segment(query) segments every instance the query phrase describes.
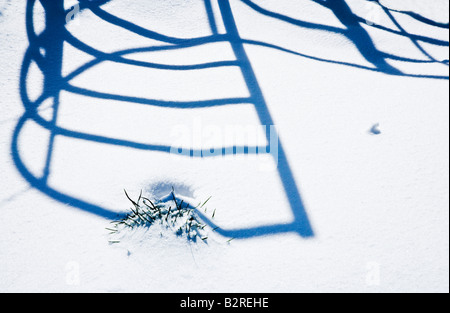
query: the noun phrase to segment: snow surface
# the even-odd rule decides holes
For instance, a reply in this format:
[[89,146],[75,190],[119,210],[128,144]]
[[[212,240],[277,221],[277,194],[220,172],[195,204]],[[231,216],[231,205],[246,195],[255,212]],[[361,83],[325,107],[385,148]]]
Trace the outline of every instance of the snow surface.
[[[26,1],[0,0],[0,211],[0,292],[439,292],[449,292],[449,158],[448,19],[448,1],[385,0],[379,5],[372,1],[356,0],[315,1],[309,0],[230,0],[232,12],[257,84],[247,84],[250,74],[239,66],[187,69],[181,67],[207,63],[244,61],[228,40],[168,50],[148,49],[153,46],[163,47],[169,44],[148,37],[148,30],[161,34],[172,44],[186,43],[183,39],[223,35],[231,29],[222,19],[225,0],[211,1],[211,12],[208,16],[204,0],[113,0],[97,8],[81,10],[66,26],[72,36],[62,42],[53,28],[52,40],[32,50],[26,28]],[[122,189],[138,198],[141,189],[147,197],[163,197],[173,188],[184,197],[200,203],[211,197],[208,208],[217,212],[212,223],[220,228],[207,243],[190,243],[159,227],[124,233],[120,243],[112,245],[106,228],[113,218],[130,207]],[[148,149],[178,145],[189,150],[243,146],[266,146],[268,139],[261,125],[272,121],[278,131],[282,151],[275,158],[272,154],[190,158]],[[60,91],[57,106],[52,98],[42,99],[35,116],[27,116],[24,108],[48,90],[55,90],[57,71],[70,78],[70,87]],[[30,23],[37,35],[46,29],[45,10],[37,0]],[[27,51],[50,61],[45,79],[36,59],[24,57]],[[340,10],[332,11],[326,3],[345,5],[360,19],[355,22]],[[201,105],[210,100],[232,98],[236,103],[208,107]],[[56,126],[65,133],[53,136],[51,126],[57,116]],[[172,69],[136,66],[149,63],[163,65]],[[238,136],[245,128],[255,132],[253,137]],[[264,98],[252,104],[256,90],[260,89]],[[63,1],[68,13],[78,1]],[[74,47],[78,42],[91,47],[83,51]],[[113,52],[113,60],[95,61]],[[237,136],[225,136],[228,129],[235,130]],[[64,57],[57,58],[60,44]],[[158,100],[144,103],[138,99]]]

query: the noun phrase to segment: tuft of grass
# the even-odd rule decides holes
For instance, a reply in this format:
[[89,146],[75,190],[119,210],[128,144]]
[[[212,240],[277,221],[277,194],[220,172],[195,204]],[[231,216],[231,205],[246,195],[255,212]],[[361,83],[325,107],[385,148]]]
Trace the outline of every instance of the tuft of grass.
[[[140,227],[144,227],[149,228],[155,224],[158,223],[171,230],[179,237],[185,237],[190,241],[196,242],[198,238],[207,244],[208,237],[206,229],[208,224],[205,224],[197,213],[197,209],[203,209],[211,197],[201,204],[196,207],[192,207],[189,203],[185,203],[183,200],[179,201],[176,196],[173,188],[171,194],[171,200],[166,202],[157,201],[153,201],[143,196],[141,192],[137,201],[133,200],[128,194],[126,190],[124,190],[125,195],[132,205],[130,212],[118,220],[111,222],[112,226],[105,229],[112,234],[118,233],[120,229],[134,229]],[[212,218],[216,215],[216,210],[214,210]],[[118,243],[119,241],[115,240],[110,243]]]

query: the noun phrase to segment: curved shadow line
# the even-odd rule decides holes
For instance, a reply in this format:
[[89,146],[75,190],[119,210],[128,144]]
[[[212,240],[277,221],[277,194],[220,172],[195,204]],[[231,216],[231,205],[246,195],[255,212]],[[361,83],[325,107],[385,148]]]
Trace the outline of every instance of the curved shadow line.
[[[175,49],[185,48],[197,46],[209,43],[222,42],[227,41],[226,35],[214,35],[216,36],[211,36],[199,38],[186,39],[184,42],[174,45],[166,46],[156,46],[151,50],[147,51],[162,51],[166,50]],[[114,53],[111,54],[100,51],[84,43],[78,39],[73,35],[66,29],[64,29],[64,40],[66,41],[76,48],[87,53],[91,55],[96,56],[100,55],[106,57],[109,55],[113,55]],[[134,49],[129,49],[130,52]]]
[[[438,62],[435,58],[428,53],[418,42],[419,40],[414,38],[410,38],[410,39],[413,44],[420,52],[431,60]],[[408,35],[407,31],[406,31],[394,17],[390,11],[384,8],[383,9],[385,13],[394,24],[400,31],[403,34]],[[447,42],[445,46],[448,46],[448,42]]]
[[[34,176],[27,168],[21,159],[18,144],[20,134],[25,124],[31,118],[27,113],[19,119],[14,131],[11,145],[12,157],[15,165],[20,173],[29,183],[32,187],[61,203],[88,213],[110,220],[116,220],[122,217],[126,216],[127,212],[115,212],[97,205],[84,201],[57,190],[51,187],[41,179]],[[297,232],[298,225],[294,223],[290,224],[284,224],[270,225],[245,229],[235,229],[219,228],[207,217],[197,209],[197,212],[205,223],[214,228],[216,228],[216,232],[224,236],[237,239],[244,239],[254,237],[269,235],[273,235],[282,233]]]
[[[28,70],[33,59],[33,52],[30,48],[26,53],[23,61],[23,65],[21,70],[20,93],[27,117],[35,122],[42,127],[52,132],[56,135],[61,135],[67,137],[97,142],[105,144],[118,145],[141,150],[150,150],[162,152],[172,153],[170,146],[152,145],[95,135],[73,131],[59,127],[44,119],[38,114],[37,109],[45,100],[55,96],[55,91],[52,93],[45,92],[34,102],[30,100],[26,92],[26,79],[28,74]],[[112,94],[104,94],[93,92],[95,94],[88,96],[101,98],[103,96],[109,99],[120,101],[149,104],[165,107],[175,107],[181,109],[187,109],[189,105],[197,104],[197,107],[205,107],[221,105],[225,105],[224,101],[230,104],[251,103],[253,99],[247,98],[208,100],[201,102],[172,102],[153,100],[149,100],[138,98],[129,99],[118,95],[116,100]],[[256,148],[260,154],[266,147],[231,146],[213,150],[219,151],[224,155],[231,151],[235,154],[247,154],[256,153]],[[188,151],[184,150],[179,155],[195,157],[200,157],[215,156],[214,153],[205,154],[203,150],[188,149]],[[90,92],[67,84],[60,89],[83,95]]]
[[[199,64],[187,65],[170,65],[139,61],[124,58],[120,56],[129,54],[187,48],[208,43],[223,41],[211,41],[178,46],[173,45],[160,47],[149,47],[128,49],[111,53],[102,52],[84,44],[70,34],[70,38],[67,41],[77,48],[97,58],[96,59],[86,63],[66,76],[64,80],[69,81],[81,74],[85,71],[104,61],[109,61],[131,65],[166,70],[189,70],[231,66],[240,66],[239,61],[222,61]],[[255,40],[241,39],[244,43],[273,49],[316,61],[352,67],[375,72],[384,72],[378,69],[352,63],[326,59],[312,56],[271,44]],[[411,63],[442,63],[434,60],[418,60],[396,56],[391,54],[381,53],[384,57],[394,60]],[[418,78],[439,79],[448,80],[449,76],[436,75],[385,73],[391,75]]]
[[227,67],[240,66],[239,61],[221,61],[198,64],[188,65],[170,65],[155,63],[140,61],[132,60],[124,58],[117,58],[113,56],[111,57],[103,58],[99,58],[86,63],[64,77],[65,81],[68,82],[76,77],[80,75],[87,70],[103,62],[108,61],[130,65],[141,67],[164,70],[183,71],[195,70],[215,68],[223,67]]
[[66,31],[66,41],[74,47],[96,58],[96,59],[86,63],[65,77],[67,81],[72,79],[86,70],[104,61],[109,61],[143,67],[167,70],[177,70],[184,71],[191,70],[212,68],[232,66],[239,66],[239,61],[222,61],[188,65],[173,65],[154,63],[123,58],[122,56],[128,54],[171,50],[188,48],[202,45],[210,43],[224,42],[224,37],[210,37],[199,40],[192,40],[186,43],[177,45],[136,48],[123,50],[112,53],[103,52],[92,47],[82,42],[70,33],[71,32]]
[[95,98],[142,104],[160,107],[183,109],[188,109],[212,107],[231,105],[235,105],[245,103],[253,103],[252,98],[245,97],[243,98],[229,98],[208,100],[196,101],[170,101],[149,99],[105,93],[95,91],[73,86],[67,83],[61,89],[74,93]]
[[[194,39],[188,38],[180,38],[163,35],[158,33],[139,26],[109,13],[103,10],[98,6],[90,6],[88,5],[90,9],[96,16],[105,21],[134,33],[138,35],[146,38],[168,43],[177,44],[184,43],[188,42],[192,40],[201,40],[209,37],[199,37]],[[79,1],[83,3],[83,0]],[[218,36],[214,35],[210,37]]]
[[368,32],[363,28],[345,0],[327,0],[327,5],[341,23],[346,26],[347,29],[346,36],[355,46],[364,58],[369,62],[382,71],[391,74],[398,75],[402,75],[402,72],[389,64],[377,49]]
[[[167,36],[145,29],[102,10],[99,6],[109,1],[105,0],[92,2],[85,0],[78,0],[84,9],[89,9],[103,20],[147,38],[162,41],[173,45],[130,49],[112,53],[104,53],[81,42],[66,29],[59,15],[56,29],[47,24],[46,30],[40,36],[36,35],[33,23],[33,8],[36,0],[28,0],[27,5],[26,22],[30,45],[25,54],[21,72],[20,92],[25,109],[25,113],[19,121],[14,132],[11,148],[14,163],[23,177],[35,188],[55,199],[96,215],[111,219],[120,214],[73,197],[53,189],[47,182],[53,145],[49,144],[47,161],[43,177],[38,179],[28,170],[20,157],[18,142],[21,131],[27,121],[34,121],[51,132],[51,142],[56,135],[105,144],[166,153],[170,147],[159,145],[151,145],[68,130],[57,126],[56,122],[59,94],[63,90],[91,97],[176,108],[210,107],[234,104],[253,103],[262,125],[274,125],[272,118],[250,61],[244,48],[244,44],[252,44],[275,49],[318,61],[356,67],[393,75],[442,79],[443,77],[404,74],[387,64],[385,58],[398,58],[408,63],[407,59],[377,51],[369,35],[359,24],[358,18],[353,14],[343,0],[325,1],[315,2],[331,9],[339,17],[349,29],[343,29],[296,20],[261,8],[248,0],[243,0],[261,14],[287,22],[293,25],[340,34],[350,39],[366,59],[374,64],[375,68],[371,68],[343,62],[323,59],[303,54],[267,43],[241,39],[229,0],[219,0],[219,7],[226,30],[226,35],[217,34],[211,22],[212,12],[205,1],[213,36],[183,39]],[[68,81],[103,61],[122,62],[137,66],[170,70],[193,70],[218,66],[236,66],[240,67],[250,94],[250,98],[234,98],[187,102],[163,101],[108,94],[71,86]],[[237,238],[249,238],[257,236],[287,232],[294,232],[304,237],[313,237],[314,233],[308,217],[295,179],[283,146],[280,140],[278,158],[278,174],[285,193],[294,216],[294,222],[283,224],[233,230],[219,229],[224,235]],[[183,66],[158,64],[125,59],[120,56],[139,51],[161,51],[195,46],[214,42],[230,42],[237,60],[216,62]],[[60,74],[60,65],[55,64],[62,53],[62,44],[65,40],[76,48],[94,56],[96,60],[87,63],[77,69],[64,78]],[[45,77],[57,77],[52,80],[45,80],[43,94],[34,102],[29,99],[26,87],[29,66],[35,60]],[[37,112],[38,106],[51,97],[54,101],[54,116],[50,122],[43,119]],[[46,21],[50,22],[57,14],[63,0],[58,0],[58,9],[52,10],[52,5],[57,2],[53,0],[40,0],[46,11]],[[255,151],[255,147],[221,147],[221,153],[230,151],[249,154]],[[186,157],[207,157],[202,150],[189,149]],[[47,48],[47,54],[44,58],[38,50],[42,47]],[[56,43],[55,51],[50,51],[53,42]],[[212,221],[204,217],[207,223],[214,225]],[[270,142],[269,133],[265,137]],[[336,6],[337,2],[344,6]],[[424,62],[419,59],[414,62]]]
[[431,19],[425,17],[415,12],[411,11],[407,11],[392,9],[386,6],[379,1],[377,0],[372,0],[370,1],[375,1],[383,8],[392,12],[400,13],[401,14],[406,15],[422,23],[435,27],[448,29],[450,25],[449,23],[445,23],[437,22]]
[[[243,39],[243,43],[253,45],[270,48],[305,58],[320,62],[333,64],[351,67],[390,75],[397,76],[415,78],[437,79],[442,80],[447,80],[450,78],[448,76],[436,75],[410,74],[404,74],[386,73],[376,68],[369,67],[357,64],[345,62],[326,59],[312,56],[271,44],[255,40],[249,40]],[[401,61],[407,62],[424,63],[436,63],[435,61],[427,60],[414,60],[410,61],[401,57],[397,57],[389,55],[387,57]]]
[[[366,21],[352,12],[345,0],[324,0],[322,1],[314,0],[312,1],[332,11],[339,20],[346,28],[338,32],[351,41],[367,61],[371,63],[382,72],[392,75],[403,76],[410,76],[407,74],[403,73],[385,61],[385,59],[400,59],[405,62],[410,61],[406,58],[396,57],[380,51],[376,48],[368,33],[360,24],[362,23],[366,24]],[[307,25],[287,16],[270,11],[261,7],[250,0],[240,0],[240,1],[259,13],[294,25],[307,28]],[[405,31],[396,31],[383,26],[373,24],[372,27],[381,29],[408,38],[414,42],[419,40],[425,42],[440,46],[448,46],[448,42],[423,36],[410,34]],[[410,77],[431,78],[441,78],[443,77],[433,75],[429,76],[425,75],[413,75]],[[447,65],[446,63],[433,59],[432,62]],[[428,57],[430,55],[420,49]],[[323,29],[318,27],[319,30]]]
[[[31,45],[25,54],[23,65],[21,71],[21,81],[20,86],[22,101],[26,110],[25,114],[20,119],[14,132],[11,149],[14,162],[21,175],[35,188],[58,201],[104,218],[111,219],[117,218],[118,215],[124,215],[125,213],[118,213],[87,202],[58,191],[48,185],[47,181],[35,177],[27,168],[21,159],[18,145],[20,133],[26,122],[31,120],[37,123],[42,127],[51,131],[53,136],[63,136],[113,145],[126,146],[132,148],[142,149],[165,152],[169,152],[170,147],[150,145],[145,145],[133,142],[126,141],[122,141],[115,139],[76,132],[60,128],[53,123],[45,120],[37,114],[37,109],[40,104],[49,98],[55,97],[58,92],[55,88],[46,90],[38,99],[33,102],[30,100],[26,92],[26,81],[31,62],[35,60],[36,56],[34,45]],[[236,238],[246,238],[283,232],[296,231],[292,225],[282,225],[271,225],[262,227],[236,230],[221,228],[220,232],[224,235]],[[231,150],[233,154],[240,153],[250,154],[256,149],[251,147],[227,147],[221,149],[222,154],[227,151]],[[201,155],[204,158],[203,151],[197,150],[190,150],[188,155],[195,156]],[[247,102],[249,99],[245,98],[240,100]],[[45,66],[42,72],[47,72]],[[59,84],[59,88],[64,87]],[[36,36],[36,40],[40,39]]]
[[[406,32],[401,32],[379,25],[375,24],[371,24],[370,27],[377,28],[394,34],[399,36],[403,36],[411,39],[418,40],[429,43],[437,45],[444,46],[448,45],[448,41],[445,41],[432,38],[415,34],[410,34]],[[314,2],[326,8],[331,9],[328,0],[311,0]],[[375,2],[382,8],[391,11],[401,13],[407,13],[390,9],[380,3],[379,0],[366,0],[370,2]],[[361,23],[367,25],[367,21],[363,18],[355,14],[353,14],[360,24]],[[431,25],[434,26],[439,27],[447,25],[447,27],[443,27],[448,29],[448,24],[439,25],[439,23],[436,25]],[[426,23],[426,18],[416,20]],[[430,21],[432,20],[427,20]]]
[[[255,101],[254,103],[261,125],[275,125],[262,92],[250,61],[246,52],[236,24],[229,0],[221,0],[219,5],[227,34],[230,36],[230,42],[237,59],[241,61],[242,72],[251,96]],[[314,236],[314,232],[307,215],[305,207],[298,187],[286,155],[281,139],[278,142],[278,175],[290,205],[295,220],[294,224],[297,226],[296,231],[299,235],[306,238]],[[266,138],[267,142],[271,142],[270,134],[266,132]]]
[[31,110],[26,112],[27,120],[31,120],[43,128],[52,132],[56,136],[61,136],[69,138],[88,141],[115,146],[120,146],[140,150],[168,153],[174,156],[179,156],[195,158],[211,158],[220,157],[228,155],[249,155],[253,154],[257,155],[270,154],[267,152],[268,146],[231,146],[219,148],[205,149],[188,149],[180,147],[179,148],[171,146],[148,144],[97,135],[71,130],[53,125],[44,119],[38,114]]
[[[392,29],[381,25],[375,24],[371,24],[370,27],[381,30],[400,36],[413,40],[421,41],[425,43],[428,43],[433,45],[440,46],[444,47],[449,45],[449,42],[444,40],[437,39],[424,36],[415,34],[411,34],[397,30]],[[358,21],[361,23],[366,23],[365,19],[361,18],[362,17],[357,17]]]
[[121,214],[79,199],[57,191],[51,187],[41,179],[39,179],[32,174],[21,160],[18,145],[19,136],[21,131],[24,126],[26,121],[30,119],[29,115],[27,113],[21,117],[14,131],[11,147],[13,162],[20,173],[30,184],[34,188],[54,199],[69,206],[80,209],[83,211],[108,219],[114,219]]
[[345,35],[345,29],[313,23],[295,19],[278,13],[273,12],[263,8],[260,6],[249,0],[239,0],[257,12],[263,15],[279,20],[283,21],[290,24],[304,28],[319,30],[323,31],[330,32],[341,35]]
[[[416,60],[397,56],[383,52],[379,52],[373,45],[369,48],[365,48],[368,55],[378,55],[374,60],[367,60],[376,66],[375,68],[365,66],[352,63],[332,60],[311,56],[280,47],[267,43],[242,39],[247,43],[268,47],[314,60],[322,62],[337,64],[376,72],[380,72],[396,76],[402,76],[414,78],[418,78],[439,79],[448,80],[449,76],[437,75],[409,74],[400,72],[393,67],[387,64],[384,60],[385,58],[404,62],[417,63],[432,63],[447,64],[436,60]],[[113,53],[105,53],[95,49],[83,43],[67,31],[68,36],[67,41],[75,47],[100,59],[101,58],[116,62],[122,62],[121,58],[115,58],[116,54],[128,54],[140,52],[144,52],[171,49],[187,48],[208,43],[219,42],[228,40],[227,35],[222,35],[200,38],[187,39],[184,43],[177,45],[159,47],[139,48],[125,50]],[[362,22],[362,19],[351,12],[348,7],[343,10],[343,18],[353,16],[354,20],[348,26]],[[261,10],[267,14],[270,12],[256,5],[248,0],[243,0],[243,2],[255,9]],[[199,69],[210,65],[225,66],[232,66],[237,64],[228,63],[230,64],[209,64],[197,65]],[[124,61],[123,63],[138,65],[140,61]],[[387,31],[393,31],[381,26],[374,25],[373,27],[380,27]],[[194,65],[185,67],[186,70],[193,69]],[[385,65],[384,68],[379,68],[380,62]],[[270,17],[278,18],[278,14]],[[328,4],[326,8],[333,9]],[[418,40],[426,40],[426,38],[419,38]],[[93,60],[92,64],[99,61]],[[438,44],[445,44],[442,41]],[[179,71],[184,69],[177,68]],[[358,32],[362,29],[360,26]],[[396,34],[404,34],[400,32]],[[163,64],[160,68],[164,68]],[[377,53],[372,52],[377,51]]]

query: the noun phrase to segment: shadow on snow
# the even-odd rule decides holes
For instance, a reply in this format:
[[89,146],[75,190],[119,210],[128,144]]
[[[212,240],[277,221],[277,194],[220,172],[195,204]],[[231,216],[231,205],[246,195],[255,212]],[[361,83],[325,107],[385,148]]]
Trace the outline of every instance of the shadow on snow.
[[[391,75],[448,80],[446,76],[412,75],[403,73],[388,63],[388,59],[408,62],[441,63],[447,67],[448,61],[437,61],[421,47],[420,42],[441,46],[447,46],[448,42],[408,33],[400,26],[388,8],[382,7],[385,13],[400,30],[395,31],[376,24],[371,26],[409,38],[428,60],[407,59],[377,50],[368,32],[361,26],[365,21],[353,13],[345,0],[311,0],[330,10],[346,28],[339,28],[302,21],[270,11],[249,0],[239,0],[259,14],[300,27],[329,32],[348,38],[362,55],[373,67],[311,56],[269,43],[241,38],[229,0],[218,0],[219,6],[225,28],[225,34],[219,34],[212,7],[211,0],[204,0],[207,15],[212,35],[204,37],[186,39],[168,36],[143,28],[109,13],[100,7],[109,0],[94,1],[79,0],[80,10],[90,10],[103,20],[146,38],[157,40],[166,44],[159,46],[131,49],[109,53],[102,52],[84,43],[71,34],[66,28],[66,17],[70,11],[64,10],[64,0],[27,0],[26,27],[30,45],[25,54],[21,71],[20,92],[25,109],[25,113],[19,120],[14,133],[12,143],[12,154],[16,167],[31,186],[59,201],[93,214],[110,219],[117,218],[117,212],[93,204],[85,200],[68,195],[49,186],[48,179],[51,173],[52,155],[56,136],[63,136],[87,141],[136,149],[169,153],[171,148],[167,146],[145,144],[74,131],[62,128],[57,125],[59,101],[61,90],[90,97],[178,109],[189,109],[247,103],[253,104],[258,115],[261,125],[274,125],[272,118],[257,79],[246,52],[244,45],[255,45],[276,50],[321,62],[333,63]],[[181,71],[231,66],[240,68],[251,96],[246,98],[213,99],[202,101],[191,101],[183,102],[148,99],[94,91],[73,86],[69,81],[103,61],[109,61],[147,68]],[[249,238],[257,236],[289,232],[295,232],[304,237],[313,237],[314,233],[308,217],[282,143],[280,140],[278,154],[278,173],[295,219],[293,223],[272,225],[243,229],[216,229],[224,236],[236,238]],[[203,45],[211,42],[229,42],[236,57],[236,61],[222,61],[191,65],[171,65],[146,62],[128,59],[123,57],[131,53],[180,49]],[[19,136],[25,124],[32,120],[51,133],[46,155],[46,162],[42,177],[37,177],[31,173],[20,157]],[[64,77],[62,75],[63,46],[65,42],[80,50],[96,58]],[[31,101],[28,96],[26,85],[29,68],[32,62],[36,63],[44,75],[43,94],[35,101]],[[46,28],[40,35],[36,34],[33,24],[33,9],[36,1],[40,1],[45,11]],[[51,120],[45,120],[38,113],[39,106],[49,98],[53,103],[53,116]],[[448,28],[448,24],[437,23],[413,12],[396,12],[432,26]],[[235,152],[250,153],[249,147],[227,147],[222,150],[231,149]],[[203,157],[201,151],[190,150],[189,157]],[[210,220],[202,216],[211,227],[218,227]],[[270,142],[269,133],[266,140]]]

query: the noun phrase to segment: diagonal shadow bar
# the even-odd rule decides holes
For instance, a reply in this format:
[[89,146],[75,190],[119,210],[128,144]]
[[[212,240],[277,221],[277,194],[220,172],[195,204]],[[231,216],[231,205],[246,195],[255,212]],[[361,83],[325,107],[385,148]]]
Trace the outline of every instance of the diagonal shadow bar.
[[[417,60],[390,54],[377,50],[368,32],[362,27],[360,18],[353,13],[345,0],[312,0],[331,10],[346,28],[340,28],[307,22],[267,10],[249,0],[240,0],[259,14],[297,26],[327,32],[350,39],[363,57],[373,64],[373,68],[356,64],[307,55],[269,43],[241,38],[236,20],[229,0],[218,0],[219,11],[225,28],[225,34],[219,34],[211,0],[204,0],[206,15],[213,35],[196,38],[180,38],[168,36],[146,29],[113,15],[100,7],[111,1],[107,0],[95,1],[79,0],[81,10],[90,10],[104,21],[122,28],[146,38],[164,42],[163,46],[140,47],[109,53],[103,52],[84,43],[69,32],[66,28],[66,16],[68,11],[63,9],[64,0],[27,0],[26,29],[30,44],[25,54],[21,70],[20,93],[25,110],[24,114],[19,120],[13,135],[11,147],[13,161],[21,174],[32,186],[56,200],[93,214],[110,219],[116,218],[117,213],[79,198],[62,193],[48,184],[48,178],[51,174],[54,145],[54,139],[59,136],[103,144],[170,154],[171,147],[162,145],[142,143],[66,129],[58,126],[59,95],[62,90],[89,97],[147,105],[152,105],[175,109],[188,109],[237,105],[244,103],[253,104],[262,126],[275,125],[252,65],[245,49],[245,45],[253,45],[276,50],[316,61],[374,71],[396,76],[442,79],[449,77],[426,75],[413,75],[401,72],[385,61],[390,59],[414,63],[435,63],[434,60]],[[246,85],[250,93],[249,97],[182,102],[140,98],[108,93],[77,87],[70,84],[71,80],[104,61],[108,61],[146,68],[154,68],[170,71],[187,71],[218,67],[235,66],[241,70]],[[294,221],[290,223],[239,229],[218,229],[223,235],[242,239],[288,232],[294,232],[306,238],[314,236],[314,232],[304,205],[296,179],[288,159],[284,144],[280,139],[278,150],[278,176],[294,216]],[[198,46],[215,42],[226,42],[230,44],[235,56],[236,60],[211,62],[200,64],[184,65],[164,64],[139,61],[127,58],[132,53],[175,50]],[[36,177],[27,168],[20,155],[19,137],[26,123],[31,121],[50,131],[50,142],[47,148],[47,156],[43,177]],[[61,73],[63,54],[62,45],[67,42],[78,49],[93,56],[94,60],[83,64],[65,77]],[[44,76],[44,90],[37,100],[31,101],[27,91],[28,72],[32,62],[36,63]],[[36,1],[40,1],[44,8],[46,16],[46,28],[42,34],[36,34],[33,24],[33,8]],[[260,149],[269,154],[266,147],[233,146],[218,149],[223,154],[229,152],[247,154],[251,154]],[[53,103],[53,115],[49,122],[39,115],[38,107],[49,98]],[[429,41],[441,46],[444,42],[431,38],[412,35],[402,29],[398,34],[419,41]],[[215,157],[202,150],[188,149],[184,157]],[[423,17],[402,12],[428,25],[439,27]],[[212,221],[203,216],[204,220],[210,225],[216,226]],[[266,132],[266,140],[270,142],[269,133]],[[41,49],[45,49],[45,54],[41,55]]]
[[443,22],[438,22],[424,16],[412,11],[408,11],[398,10],[390,8],[385,5],[384,5],[378,0],[371,0],[369,1],[374,1],[378,3],[381,7],[389,11],[398,13],[409,16],[410,17],[422,23],[426,24],[430,26],[441,28],[448,29],[450,25],[447,21],[447,23]]
[[[270,11],[258,5],[251,0],[240,0],[240,1],[259,13],[272,18],[300,27],[332,32],[347,38],[352,42],[366,60],[374,65],[379,71],[390,75],[442,79],[442,76],[436,75],[410,75],[402,72],[386,62],[386,59],[400,60],[404,62],[420,63],[423,60],[412,60],[389,54],[378,50],[375,46],[367,31],[360,24],[366,24],[366,20],[358,16],[353,13],[345,0],[311,0],[314,2],[332,11],[333,13],[346,28],[344,29],[337,28],[329,29],[313,23],[306,23],[281,14]],[[400,30],[395,30],[379,25],[374,24],[370,26],[375,28],[401,36],[408,38],[417,46],[417,41],[420,41],[443,47],[448,46],[448,41],[441,40],[419,35],[411,34],[400,27]],[[447,63],[434,60],[430,60],[435,63],[445,64]],[[350,64],[346,64],[353,67],[358,67],[358,65]],[[444,77],[448,80],[448,75]],[[370,70],[371,68],[364,68]]]
[[[262,125],[275,125],[267,106],[264,97],[249,59],[246,52],[236,24],[234,19],[229,0],[221,0],[219,4],[227,33],[230,37],[230,41],[236,57],[242,63],[242,71],[252,98],[256,99],[255,107]],[[278,147],[278,162],[279,176],[282,182],[286,194],[295,218],[296,230],[302,237],[311,237],[315,235],[309,220],[295,180],[282,144],[280,139]],[[269,136],[267,133],[267,141],[270,142]]]

